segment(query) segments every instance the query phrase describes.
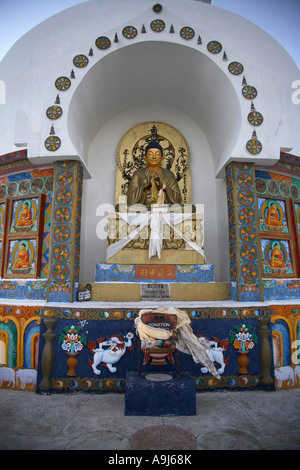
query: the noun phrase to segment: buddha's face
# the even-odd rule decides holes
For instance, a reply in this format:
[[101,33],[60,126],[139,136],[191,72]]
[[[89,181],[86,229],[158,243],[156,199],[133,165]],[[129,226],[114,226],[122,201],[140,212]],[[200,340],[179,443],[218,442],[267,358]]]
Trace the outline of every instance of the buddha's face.
[[146,161],[146,166],[152,168],[160,167],[163,157],[161,152],[160,149],[155,148],[151,148],[147,151],[145,159]]

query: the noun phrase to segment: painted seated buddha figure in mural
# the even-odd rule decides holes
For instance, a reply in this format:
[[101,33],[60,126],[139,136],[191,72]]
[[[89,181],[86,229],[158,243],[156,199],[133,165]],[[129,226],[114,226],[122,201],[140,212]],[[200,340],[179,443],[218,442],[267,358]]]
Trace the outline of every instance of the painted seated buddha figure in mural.
[[24,202],[22,210],[21,210],[19,218],[17,222],[17,227],[26,227],[31,226],[33,222],[32,219],[31,209],[29,208],[29,204],[26,202]]
[[30,267],[29,256],[28,250],[26,248],[25,243],[21,243],[20,247],[17,253],[15,262],[14,263],[13,268],[18,269],[26,269]]
[[271,257],[270,266],[274,268],[286,268],[286,264],[284,263],[284,259],[282,251],[280,247],[279,243],[274,243],[272,244]]
[[282,226],[282,224],[279,217],[279,211],[278,211],[275,203],[273,202],[272,202],[269,207],[267,213],[266,223],[271,226]]
[[162,168],[163,150],[157,141],[153,141],[148,144],[145,153],[146,168],[141,168],[134,173],[129,183],[127,195],[127,203],[130,205],[138,203],[149,206],[158,202],[158,195],[160,190],[164,190],[164,204],[181,204],[181,194],[175,175],[168,169]]

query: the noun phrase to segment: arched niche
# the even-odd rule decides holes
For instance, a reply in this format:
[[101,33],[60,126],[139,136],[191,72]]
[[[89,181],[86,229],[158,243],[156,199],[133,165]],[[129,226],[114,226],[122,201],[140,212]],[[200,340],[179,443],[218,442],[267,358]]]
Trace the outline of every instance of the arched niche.
[[[108,54],[96,63],[87,73],[81,81],[72,97],[68,112],[68,129],[71,140],[78,153],[89,167],[87,155],[90,143],[104,124],[115,116],[137,106],[161,105],[170,106],[188,115],[203,131],[208,141],[212,153],[215,171],[224,155],[230,155],[238,137],[241,126],[241,108],[236,91],[228,77],[214,61],[196,49],[178,44],[154,41],[136,43]],[[116,142],[120,136],[116,136]]]

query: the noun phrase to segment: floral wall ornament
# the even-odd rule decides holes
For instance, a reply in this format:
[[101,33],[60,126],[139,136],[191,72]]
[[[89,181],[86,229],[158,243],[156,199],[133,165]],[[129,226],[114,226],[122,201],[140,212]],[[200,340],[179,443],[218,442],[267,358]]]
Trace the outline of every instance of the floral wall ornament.
[[128,39],[132,39],[136,37],[138,33],[136,28],[132,26],[127,26],[123,28],[122,32],[123,36],[127,38]]
[[44,143],[45,147],[48,151],[55,151],[59,149],[61,145],[61,140],[58,136],[52,135],[46,139]]
[[62,331],[59,337],[58,342],[62,349],[66,352],[69,357],[67,361],[68,370],[67,375],[72,376],[76,376],[76,367],[78,363],[77,357],[76,357],[83,348],[83,347],[87,345],[87,340],[85,334],[80,334],[83,328],[80,326],[76,326],[72,325],[69,327],[65,327]]
[[88,65],[89,59],[88,61],[88,57],[83,54],[77,54],[73,59],[73,63],[76,67],[81,68],[82,68]]
[[188,40],[193,38],[195,36],[195,32],[194,29],[188,26],[184,26],[180,31],[180,36],[184,39]]
[[213,40],[208,43],[207,46],[208,51],[214,54],[220,53],[222,49],[222,46],[220,42],[218,41]]
[[60,76],[62,77],[57,78],[55,82],[55,86],[58,90],[63,91],[67,90],[71,85],[71,81],[68,77],[64,76]]
[[165,26],[165,25],[164,21],[160,19],[155,19],[157,20],[153,20],[150,25],[151,29],[156,32],[160,32],[164,30]]
[[95,43],[98,48],[104,50],[104,49],[108,49],[111,45],[111,42],[109,38],[105,36],[101,36],[96,39]]
[[243,65],[241,63],[234,61],[235,62],[231,62],[228,67],[229,72],[233,74],[234,75],[241,75],[239,74],[243,73],[244,69]]
[[261,142],[257,139],[256,131],[253,131],[252,137],[251,139],[247,141],[246,146],[247,151],[250,153],[255,155],[260,153],[262,150],[262,146]]
[[46,112],[46,116],[50,119],[54,120],[60,118],[63,112],[62,107],[54,105],[47,108]]
[[253,349],[257,343],[258,339],[256,334],[252,332],[254,326],[244,324],[236,325],[230,335],[229,340],[233,347],[238,350],[239,356],[237,361],[239,366],[239,374],[248,374],[247,367],[249,363],[249,359],[247,356],[248,352]]
[[247,85],[242,88],[242,95],[247,99],[255,99],[257,96],[257,89],[255,87],[248,85]]

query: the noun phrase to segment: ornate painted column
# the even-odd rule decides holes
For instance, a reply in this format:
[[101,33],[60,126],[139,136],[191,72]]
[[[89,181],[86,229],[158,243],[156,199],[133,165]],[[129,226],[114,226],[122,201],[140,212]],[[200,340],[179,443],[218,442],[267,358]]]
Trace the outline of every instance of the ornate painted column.
[[242,302],[263,300],[263,288],[261,278],[261,266],[259,250],[258,227],[258,217],[255,184],[255,165],[252,163],[243,163],[231,162],[226,168],[227,199],[228,204],[229,237],[230,259],[231,287],[231,299]]
[[53,341],[57,335],[54,331],[55,326],[57,322],[57,318],[44,318],[43,320],[47,329],[43,336],[45,340],[45,345],[42,354],[41,361],[42,379],[39,385],[40,390],[46,393],[51,387],[51,380],[50,378],[54,363],[54,358]]
[[271,332],[268,326],[270,318],[268,314],[268,316],[259,318],[258,320],[260,327],[258,332],[260,336],[261,341],[260,352],[261,374],[261,381],[260,381],[262,385],[273,385],[273,379],[271,375],[272,357],[272,353],[271,346],[269,341],[269,337]]
[[49,261],[48,302],[72,302],[76,300],[74,291],[79,281],[80,239],[82,191],[83,171],[82,165],[77,161],[63,161],[55,163],[54,172],[53,202],[51,228],[51,243]]

